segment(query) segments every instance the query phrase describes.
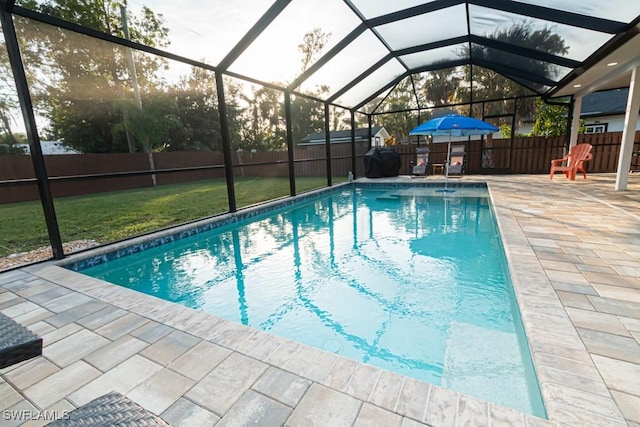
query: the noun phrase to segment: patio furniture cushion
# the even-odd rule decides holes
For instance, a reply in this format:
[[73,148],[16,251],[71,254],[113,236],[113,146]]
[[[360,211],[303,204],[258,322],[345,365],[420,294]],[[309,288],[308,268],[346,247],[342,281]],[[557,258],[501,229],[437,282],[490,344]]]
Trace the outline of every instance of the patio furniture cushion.
[[464,145],[452,145],[451,148],[449,163],[448,168],[448,176],[457,175],[462,175],[464,167],[465,147]]
[[87,403],[68,413],[66,419],[59,419],[48,424],[49,427],[83,427],[87,426],[98,427],[134,426],[138,427],[157,426],[170,427],[170,425],[157,416],[121,394],[117,392],[111,392]]
[[0,368],[4,368],[42,354],[42,339],[29,329],[23,326],[4,314],[0,313]]

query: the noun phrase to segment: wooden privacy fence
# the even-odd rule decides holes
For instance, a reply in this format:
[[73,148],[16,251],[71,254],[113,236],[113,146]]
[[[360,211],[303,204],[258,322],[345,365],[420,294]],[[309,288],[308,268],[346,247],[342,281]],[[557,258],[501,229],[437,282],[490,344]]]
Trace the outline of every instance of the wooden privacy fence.
[[[514,148],[510,149],[510,139],[494,139],[489,142],[485,141],[483,146],[483,142],[478,139],[464,142],[458,141],[452,142],[452,146],[464,145],[465,157],[464,174],[495,173],[522,173],[529,174],[548,173],[551,159],[563,156],[564,145],[563,138],[516,138],[513,143]],[[429,160],[431,164],[446,164],[448,143],[440,143],[430,144]],[[403,159],[401,173],[411,174],[410,161],[416,161],[416,145],[396,147]],[[495,167],[483,167],[483,149],[487,152],[486,156]]]
[[[465,145],[465,174],[494,173],[542,174],[549,172],[550,163],[552,159],[562,158],[566,154],[565,137],[548,138],[540,137],[519,137],[514,139],[511,150],[509,139],[495,139],[483,142],[478,139],[465,142],[452,142],[452,145]],[[593,145],[593,159],[585,164],[585,168],[588,173],[616,172],[622,132],[610,132],[593,134],[579,134],[578,143],[589,143]],[[410,161],[416,161],[415,145],[401,145],[395,147],[403,159],[401,173],[406,174],[411,174]],[[447,143],[430,144],[429,159],[431,163],[445,163],[447,155]],[[490,157],[495,167],[482,167],[482,155],[483,149],[490,152]],[[640,132],[636,132],[635,136],[634,153],[640,152]],[[635,158],[631,163],[638,162]]]
[[[54,197],[61,197],[148,187],[153,185],[151,175],[116,175],[132,172],[144,172],[150,169],[147,153],[115,153],[113,154],[89,154],[51,155],[45,156],[45,166],[50,180],[51,190]],[[222,165],[222,155],[217,152],[179,152],[171,153],[154,154],[155,169],[210,166],[218,164]],[[35,177],[30,155],[0,155],[0,181],[8,181]],[[157,183],[160,185],[223,177],[225,169],[212,169],[195,171],[156,174]],[[33,200],[39,200],[37,186],[35,182],[0,186],[0,203],[6,203]],[[114,176],[92,176],[108,174],[117,174]]]
[[[60,197],[147,187],[152,185],[151,175],[142,173],[150,170],[148,157],[146,153],[54,155],[44,157],[54,197]],[[465,174],[494,173],[548,174],[551,159],[562,158],[565,153],[564,138],[518,137],[511,144],[509,139],[475,140],[451,143],[465,146]],[[157,185],[224,178],[224,165],[222,153],[206,151],[153,153],[155,167],[158,171],[194,167],[200,169],[191,171],[160,172],[156,174]],[[234,175],[249,177],[287,177],[289,172],[287,151],[259,152],[252,153],[245,150],[241,154],[233,152]],[[593,159],[585,164],[587,172],[616,172],[622,134],[618,132],[579,135],[578,143],[586,142],[593,145]],[[358,178],[364,175],[364,154],[368,151],[365,144],[356,144],[356,170],[352,171],[351,144],[333,144],[331,148],[331,171],[333,177],[346,177],[351,170]],[[297,177],[316,176],[326,176],[326,149],[324,145],[294,150],[294,168]],[[0,182],[34,178],[30,155],[0,155]],[[0,187],[0,203],[9,203],[39,199],[36,182],[16,184],[5,184]],[[416,161],[416,144],[394,146],[401,156],[401,174],[411,174],[411,163]],[[446,163],[447,143],[430,144],[429,159],[431,163]],[[123,174],[129,172],[142,172],[134,175],[90,177],[99,174]],[[640,132],[636,132],[634,152],[640,152]],[[494,168],[483,166],[483,153],[490,158]],[[631,163],[638,163],[637,156]]]

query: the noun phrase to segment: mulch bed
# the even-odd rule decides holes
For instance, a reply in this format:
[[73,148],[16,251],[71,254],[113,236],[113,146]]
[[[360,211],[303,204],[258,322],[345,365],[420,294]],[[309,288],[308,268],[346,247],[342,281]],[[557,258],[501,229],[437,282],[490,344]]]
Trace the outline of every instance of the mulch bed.
[[[45,246],[31,251],[8,255],[4,257],[0,257],[0,271],[3,270],[27,264],[52,258],[53,254],[50,246]],[[89,248],[98,245],[99,243],[93,240],[78,240],[76,241],[68,242],[63,244],[63,249],[66,254]]]

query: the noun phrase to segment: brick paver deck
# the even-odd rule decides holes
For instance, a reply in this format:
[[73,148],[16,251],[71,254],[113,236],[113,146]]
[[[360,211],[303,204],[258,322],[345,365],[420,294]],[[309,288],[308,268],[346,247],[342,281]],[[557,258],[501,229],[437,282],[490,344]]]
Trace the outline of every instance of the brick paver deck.
[[562,176],[550,182],[547,176],[463,177],[464,181],[484,180],[488,182],[549,420],[544,420],[253,329],[45,263],[0,274],[0,311],[44,337],[44,355],[0,371],[0,408],[3,412],[2,426],[46,424],[46,418],[25,422],[10,414],[30,414],[44,418],[61,414],[112,390],[120,392],[175,426],[302,425],[345,426],[533,426],[556,425],[640,426],[640,176],[632,175],[628,192],[613,191],[614,175],[590,175],[587,180],[566,181]]

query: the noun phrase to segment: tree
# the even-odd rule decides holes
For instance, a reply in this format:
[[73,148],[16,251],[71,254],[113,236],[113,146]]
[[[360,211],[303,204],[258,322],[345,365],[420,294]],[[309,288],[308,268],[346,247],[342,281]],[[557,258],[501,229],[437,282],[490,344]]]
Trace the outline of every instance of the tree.
[[11,116],[11,112],[15,107],[14,103],[10,96],[0,100],[0,154],[16,154],[25,153],[22,148],[16,145],[25,141],[19,141],[17,137],[13,132],[11,128],[11,121],[13,121],[13,117]]
[[[569,51],[564,40],[549,27],[536,29],[531,22],[525,20],[506,29],[499,29],[485,37],[518,46],[556,55],[564,55]],[[473,76],[472,87],[474,99],[501,99],[507,97],[523,96],[530,95],[534,93],[531,89],[544,90],[542,84],[531,82],[521,82],[529,84],[530,89],[518,82],[493,70],[480,67],[473,67]],[[515,65],[519,69],[526,70],[532,74],[545,76],[551,80],[555,79],[557,70],[555,65],[547,62],[522,56],[518,56],[496,49],[491,49],[481,45],[473,45],[470,52],[468,47],[461,49],[460,56],[483,60],[490,63]],[[519,121],[525,118],[532,117],[535,110],[534,98],[519,101],[516,113]],[[514,108],[508,105],[508,101],[491,103],[485,114],[499,114]]]
[[[286,148],[286,129],[284,121],[284,108],[282,91],[266,87],[255,88],[249,93],[242,88],[239,93],[239,99],[231,102],[236,112],[242,114],[236,122],[240,127],[240,137],[237,145],[242,148],[264,150],[278,150]],[[294,141],[298,141],[310,133],[324,130],[324,104],[303,96],[293,96],[291,100],[292,130]],[[319,28],[315,28],[303,36],[302,42],[298,46],[301,56],[301,72],[304,73],[324,48],[330,37],[331,33],[325,33]],[[309,94],[318,97],[328,92],[329,88],[325,86],[319,86],[312,89]],[[339,123],[344,119],[339,112],[334,111],[334,119]],[[226,106],[229,108],[229,99]]]
[[298,48],[301,52],[303,56],[302,59],[302,65],[301,69],[303,73],[306,71],[311,63],[315,60],[317,55],[324,49],[324,47],[331,37],[331,33],[325,33],[319,28],[315,28],[304,35],[302,43],[298,45]]
[[25,134],[14,134],[10,132],[0,133],[0,155],[5,154],[26,154],[26,150],[17,144],[25,144],[28,142]]
[[442,69],[426,72],[417,82],[422,102],[430,106],[439,106],[461,102],[468,99],[468,91],[465,91],[462,85],[465,79],[464,70],[456,69]]
[[9,62],[9,58],[4,47],[4,43],[0,43],[0,154],[4,154],[25,153],[22,148],[15,146],[19,143],[18,139],[12,130],[12,123],[16,123],[12,113],[19,110],[19,104],[14,82],[12,70]]
[[350,129],[351,123],[351,118],[349,113],[348,115],[348,110],[331,105],[329,107],[329,121],[331,130],[343,130]]
[[[232,149],[281,150],[286,149],[286,132],[283,94],[281,90],[262,86],[252,86],[248,87],[231,79],[226,79],[225,84],[225,96],[231,139]],[[293,96],[291,102],[293,140],[298,141],[311,132],[321,131],[324,127],[324,104],[302,96]],[[324,48],[331,34],[322,32],[321,28],[315,28],[303,36],[302,42],[297,46],[301,54],[301,72],[305,72]],[[318,86],[309,93],[318,97],[328,92],[328,86]],[[337,111],[333,111],[334,122],[341,123],[345,120],[344,115]],[[288,86],[281,82],[274,82],[280,86]]]
[[225,78],[224,87],[225,85],[225,102],[227,113],[227,117],[232,148],[235,149],[239,148],[242,142],[242,133],[248,119],[246,114],[246,109],[242,107],[244,96],[245,97],[243,84],[231,78]]
[[[291,107],[292,111],[292,122],[293,137],[294,141],[299,141],[307,135],[311,133],[324,130],[324,107],[321,103],[305,97],[297,96],[292,99]],[[303,36],[303,41],[298,47],[302,54],[301,65],[301,71],[305,72],[309,66],[316,58],[320,54],[331,37],[331,33],[325,33],[319,28],[315,28]],[[310,94],[319,97],[323,94],[328,93],[330,87],[323,85],[310,90]]]
[[[563,136],[567,134],[567,121],[568,105],[566,106],[546,104],[539,97],[535,102],[537,113],[535,123],[529,136],[537,136],[550,137]],[[584,120],[580,121],[579,131],[584,133]]]
[[254,88],[251,97],[247,96],[245,98],[249,106],[246,112],[249,118],[246,122],[242,129],[242,142],[241,147],[246,149],[267,150],[281,150],[286,148],[286,129],[284,121],[284,114],[283,95],[281,91],[276,89],[265,87]]
[[416,82],[420,85],[421,77],[417,75],[412,78],[407,78],[400,82],[396,86],[388,95],[383,103],[380,107],[380,111],[399,111],[395,113],[378,116],[377,120],[379,125],[384,126],[388,133],[394,137],[399,141],[407,140],[409,131],[417,125],[417,113],[410,111],[400,111],[415,106],[416,106],[415,95],[413,88]]
[[[131,103],[122,107],[124,111],[127,111],[126,118],[122,124],[121,129],[128,131],[139,145],[143,147],[148,156],[150,170],[155,170],[155,166],[153,156],[153,151],[162,152],[166,146],[170,144],[168,137],[172,129],[180,128],[181,124],[175,113],[175,106],[168,102],[165,96],[159,96],[155,99],[149,100],[144,109],[135,104]],[[152,182],[155,187],[156,184],[156,177],[154,173],[152,176]]]
[[[176,85],[170,87],[164,96],[168,98],[166,102],[175,105],[174,114],[182,125],[178,128],[171,130],[169,140],[163,148],[167,151],[197,151],[206,150],[213,151],[222,151],[222,141],[220,131],[220,121],[215,76],[212,72],[196,67],[192,67],[191,72],[188,76],[184,76]],[[228,108],[228,114],[232,109]],[[233,122],[232,117],[229,122]]]
[[292,99],[291,105],[292,113],[292,126],[293,138],[295,142],[299,141],[309,134],[315,132],[324,132],[324,107],[322,103],[302,96],[297,96]]
[[[136,148],[128,144],[125,133],[111,131],[127,121],[128,110],[123,109],[128,101],[135,99],[132,72],[127,60],[130,54],[129,49],[47,25],[30,22],[28,26],[18,28],[25,43],[25,54],[36,60],[28,62],[30,74],[36,77],[32,86],[33,97],[41,114],[49,118],[50,124],[48,131],[52,138],[62,140],[64,144],[83,152],[125,152]],[[37,10],[107,33],[124,37],[119,2],[106,0],[58,0],[32,6]],[[138,14],[129,18],[130,39],[154,47],[160,47],[168,45],[167,30],[162,19],[145,6]],[[134,52],[137,71],[137,84],[142,93],[151,92],[162,86],[163,82],[157,76],[157,71],[165,66],[165,60],[145,54]]]
[[504,123],[500,125],[499,129],[501,138],[511,138],[512,128],[511,126],[505,123]]

